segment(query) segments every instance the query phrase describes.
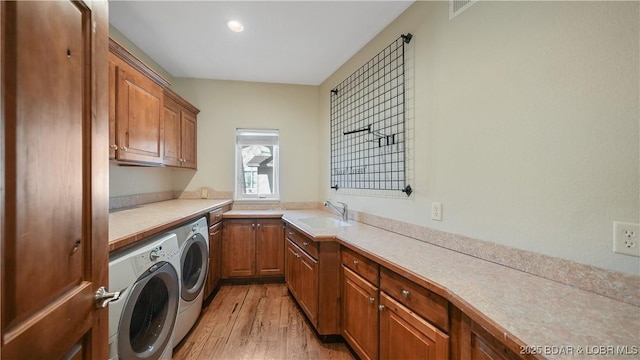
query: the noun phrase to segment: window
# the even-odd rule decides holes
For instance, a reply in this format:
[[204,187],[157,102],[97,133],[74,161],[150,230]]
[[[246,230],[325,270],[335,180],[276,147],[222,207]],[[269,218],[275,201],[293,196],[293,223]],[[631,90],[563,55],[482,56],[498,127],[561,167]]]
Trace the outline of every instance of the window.
[[236,129],[236,179],[235,200],[279,200],[279,130]]

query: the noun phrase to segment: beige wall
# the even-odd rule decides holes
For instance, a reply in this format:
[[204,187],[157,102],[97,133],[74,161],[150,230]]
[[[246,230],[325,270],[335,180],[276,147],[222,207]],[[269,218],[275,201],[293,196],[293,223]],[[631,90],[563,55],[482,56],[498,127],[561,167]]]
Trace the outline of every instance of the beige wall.
[[305,86],[214,80],[188,79],[176,79],[174,85],[177,91],[201,110],[198,119],[198,169],[197,173],[175,172],[174,183],[176,190],[194,190],[202,186],[211,187],[218,191],[234,191],[235,153],[235,128],[263,128],[280,130],[280,188],[281,200],[285,202],[300,201],[319,201],[318,159],[320,158],[318,134],[320,130],[318,115],[319,90],[318,86]]
[[[447,2],[417,2],[321,85],[322,156],[321,173],[321,195],[348,202],[350,208],[489,241],[633,274],[640,274],[640,259],[612,253],[612,221],[640,222],[640,177],[639,2],[486,2],[480,1],[450,22]],[[409,65],[415,68],[415,167],[414,196],[408,200],[336,195],[329,188],[329,90],[402,33],[415,34],[409,48],[413,55]],[[431,221],[431,202],[443,203],[443,222]]]

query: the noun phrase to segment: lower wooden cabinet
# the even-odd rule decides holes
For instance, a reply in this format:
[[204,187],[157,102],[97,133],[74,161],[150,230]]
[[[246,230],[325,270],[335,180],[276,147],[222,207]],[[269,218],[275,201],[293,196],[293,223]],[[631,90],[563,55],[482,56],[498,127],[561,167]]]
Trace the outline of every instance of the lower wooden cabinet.
[[343,273],[342,288],[342,335],[361,359],[378,359],[378,333],[379,329],[378,304],[378,288],[367,281],[345,266],[343,264],[342,269]]
[[316,241],[297,230],[287,224],[285,232],[286,244],[285,277],[289,290],[307,316],[319,335],[323,336],[340,335],[340,245],[334,241]]
[[380,295],[380,359],[414,359],[437,360],[449,359],[449,336],[444,333],[383,292]]
[[300,248],[291,241],[287,239],[287,248],[286,271],[285,276],[287,285],[298,301],[298,303],[313,324],[317,324],[318,312],[318,262],[307,254]]
[[209,265],[207,279],[205,283],[204,294],[205,299],[209,297],[213,291],[218,285],[221,279],[222,242],[222,222],[219,222],[209,227]]
[[283,222],[280,220],[268,219],[270,220],[258,220],[256,223],[256,276],[284,276],[284,241]]
[[284,245],[283,224],[280,219],[230,219],[224,221],[222,240],[222,250],[223,256],[222,279],[279,276],[284,276]]
[[452,342],[451,360],[504,360],[531,359],[538,358],[534,355],[518,355],[502,342],[490,334],[487,330],[456,308],[452,309],[452,333],[453,337]]
[[397,274],[348,248],[343,247],[341,251],[342,269],[342,316],[341,331],[344,338],[361,359],[424,359],[449,360],[450,340],[446,333],[449,329],[448,302],[440,296]]

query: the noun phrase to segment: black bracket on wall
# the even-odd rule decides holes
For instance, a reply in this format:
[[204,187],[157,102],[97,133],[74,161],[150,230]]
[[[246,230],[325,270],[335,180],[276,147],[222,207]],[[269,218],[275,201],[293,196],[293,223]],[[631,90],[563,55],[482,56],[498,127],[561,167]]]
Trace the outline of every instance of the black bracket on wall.
[[413,191],[410,185],[408,185],[403,189],[401,191],[406,193],[408,195],[406,196],[410,196]]
[[410,43],[411,40],[413,36],[411,33],[407,33],[406,35],[401,35],[401,37],[406,44]]
[[331,188],[336,190],[337,192],[338,188],[338,184],[337,184],[333,186],[331,186]]

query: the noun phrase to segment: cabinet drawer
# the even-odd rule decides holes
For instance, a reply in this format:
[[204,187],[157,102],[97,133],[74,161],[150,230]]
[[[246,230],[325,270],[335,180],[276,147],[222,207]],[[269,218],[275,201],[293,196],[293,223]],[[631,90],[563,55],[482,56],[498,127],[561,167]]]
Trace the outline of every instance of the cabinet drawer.
[[375,262],[343,246],[341,252],[342,264],[346,267],[350,269],[371,283],[377,286],[379,283],[379,265]]
[[385,292],[400,303],[435,325],[445,332],[449,332],[448,305],[448,301],[442,297],[407,279],[385,268],[380,268],[380,290]]
[[314,241],[303,235],[297,231],[292,228],[291,226],[287,226],[286,230],[286,234],[287,238],[291,240],[312,257],[316,260],[318,259],[318,244]]
[[219,222],[209,227],[209,235],[213,235],[217,232],[221,231],[222,227],[222,222]]
[[222,220],[222,214],[225,212],[230,210],[230,205],[225,205],[225,206],[215,209],[209,212],[208,221],[209,219],[209,224],[210,226],[219,222]]

